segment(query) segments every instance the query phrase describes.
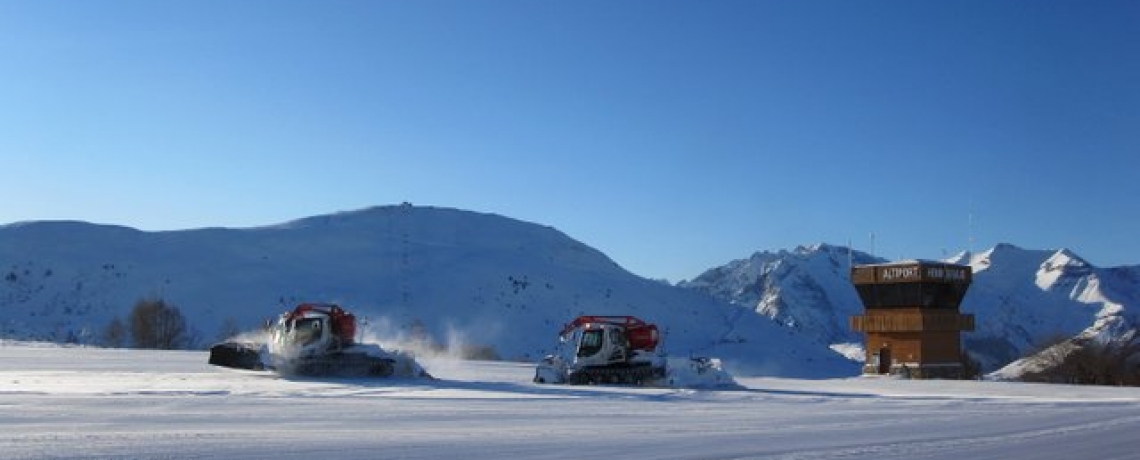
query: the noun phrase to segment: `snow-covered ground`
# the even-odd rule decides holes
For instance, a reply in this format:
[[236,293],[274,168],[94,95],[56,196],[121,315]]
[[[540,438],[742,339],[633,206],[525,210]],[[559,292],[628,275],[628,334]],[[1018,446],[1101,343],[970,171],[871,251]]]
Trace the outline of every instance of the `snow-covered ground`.
[[83,458],[370,459],[381,458],[656,458],[660,459],[759,458],[796,459],[858,458],[893,459],[1069,459],[1140,458],[1140,389],[1066,386],[989,382],[907,381],[878,378],[819,380],[737,378],[743,389],[718,391],[650,388],[544,386],[531,383],[532,365],[498,362],[424,361],[425,367],[441,380],[286,380],[273,374],[217,368],[206,364],[207,353],[96,349],[0,342],[0,458]]

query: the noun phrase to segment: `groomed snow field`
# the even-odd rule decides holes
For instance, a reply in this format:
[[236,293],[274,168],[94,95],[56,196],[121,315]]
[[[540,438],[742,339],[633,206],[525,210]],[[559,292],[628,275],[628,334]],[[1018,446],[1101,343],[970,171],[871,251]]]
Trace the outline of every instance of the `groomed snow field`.
[[424,360],[424,366],[439,380],[288,379],[269,373],[228,369],[207,365],[207,352],[169,352],[86,348],[7,342],[0,345],[0,458],[9,459],[464,459],[622,458],[669,459],[1140,459],[1140,389],[965,381],[910,381],[865,377],[825,380],[738,377],[740,388],[714,390],[540,385],[532,383],[533,364]]

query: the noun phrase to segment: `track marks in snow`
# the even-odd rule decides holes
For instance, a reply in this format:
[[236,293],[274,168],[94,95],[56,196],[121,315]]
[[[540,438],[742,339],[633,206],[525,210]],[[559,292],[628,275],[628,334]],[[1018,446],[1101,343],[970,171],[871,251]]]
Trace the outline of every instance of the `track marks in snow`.
[[[1009,458],[1009,451],[1031,453],[1034,459],[1063,459],[1074,458],[1070,452],[1051,452],[1027,445],[1040,440],[1047,444],[1058,444],[1060,440],[1071,440],[1079,444],[1085,434],[1095,433],[1102,436],[1105,431],[1120,432],[1124,444],[1140,427],[1140,415],[1126,415],[1109,419],[1073,424],[1058,419],[1056,426],[1019,431],[1014,427],[1003,427],[998,434],[962,436],[958,435],[940,436],[937,431],[926,433],[935,437],[934,439],[903,439],[894,441],[861,443],[826,447],[798,448],[783,452],[763,451],[763,458],[775,460],[815,460],[861,458],[890,459],[896,458],[915,459],[945,458],[949,459],[968,458],[976,459],[993,458]],[[726,458],[751,458],[755,452]],[[882,426],[898,428],[897,423],[890,423]],[[1132,452],[1130,459],[1140,457],[1134,450]],[[920,423],[931,424],[932,420],[924,419]],[[869,427],[876,427],[872,422]]]
[[1137,458],[1133,440],[1140,429],[1140,394],[1134,389],[1095,389],[972,382],[913,382],[859,379],[837,380],[742,378],[744,389],[727,391],[631,387],[534,385],[532,365],[512,363],[439,362],[441,380],[395,379],[288,379],[264,372],[236,372],[204,365],[204,354],[171,354],[164,372],[140,372],[151,367],[145,360],[119,359],[116,354],[90,352],[79,355],[62,350],[52,359],[0,372],[0,457],[7,459],[76,458],[211,458],[292,460],[306,458],[461,458],[470,459],[580,457],[584,439],[596,452],[619,452],[628,458],[695,459],[773,458],[786,460],[875,458],[883,459],[1092,458]]

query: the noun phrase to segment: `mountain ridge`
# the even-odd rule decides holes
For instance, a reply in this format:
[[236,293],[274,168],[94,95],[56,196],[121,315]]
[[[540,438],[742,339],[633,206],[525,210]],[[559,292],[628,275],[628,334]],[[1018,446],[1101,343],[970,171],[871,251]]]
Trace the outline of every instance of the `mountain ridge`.
[[636,315],[661,326],[665,333],[664,343],[674,354],[721,357],[727,366],[749,374],[818,377],[856,374],[857,365],[771,322],[707,295],[635,276],[599,251],[550,227],[496,215],[446,208],[399,205],[307,217],[273,225],[241,229],[215,228],[152,232],[95,224],[46,222],[0,227],[0,313],[0,336],[98,344],[101,332],[114,317],[123,317],[139,298],[160,297],[181,308],[203,344],[220,338],[227,322],[249,330],[273,315],[303,301],[339,302],[368,320],[367,330],[376,340],[400,343],[421,327],[437,342],[452,345],[467,343],[490,346],[506,359],[534,360],[555,346],[560,325],[582,314]]
[[[580,314],[632,314],[660,324],[667,333],[665,343],[678,354],[723,356],[739,369],[759,375],[812,376],[856,375],[858,364],[839,358],[828,347],[855,357],[863,336],[850,329],[847,318],[863,311],[849,278],[850,266],[890,262],[861,251],[825,243],[775,251],[759,251],[673,285],[636,276],[599,251],[551,227],[489,213],[402,204],[306,217],[275,224],[245,228],[216,227],[148,232],[123,226],[72,221],[29,221],[0,226],[0,337],[98,344],[103,327],[113,318],[125,316],[133,302],[145,297],[161,297],[185,310],[201,342],[215,340],[227,323],[253,329],[265,319],[302,301],[339,302],[368,318],[375,339],[399,342],[423,325],[438,342],[471,342],[494,347],[507,359],[533,360],[554,346],[558,327]],[[1140,265],[1098,268],[1068,249],[1034,250],[1003,243],[980,253],[961,252],[945,261],[970,265],[976,275],[961,309],[976,316],[977,330],[963,335],[965,347],[991,371],[1058,337],[1087,336],[1111,340],[1135,332],[1140,304]]]

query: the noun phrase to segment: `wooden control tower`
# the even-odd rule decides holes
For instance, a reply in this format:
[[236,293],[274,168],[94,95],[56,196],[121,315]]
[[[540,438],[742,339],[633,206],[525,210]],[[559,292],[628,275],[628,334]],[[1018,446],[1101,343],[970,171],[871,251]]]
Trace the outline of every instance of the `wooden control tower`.
[[852,268],[852,280],[865,308],[865,314],[851,317],[851,328],[865,334],[866,363],[863,374],[885,374],[900,375],[911,378],[962,378],[964,374],[960,332],[974,330],[974,315],[960,313],[959,307],[972,279],[971,267],[928,261],[905,261],[895,263],[858,266]]

